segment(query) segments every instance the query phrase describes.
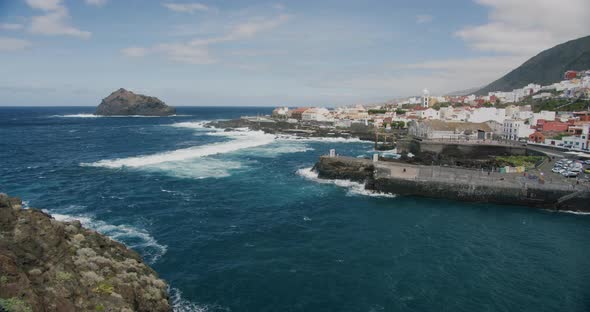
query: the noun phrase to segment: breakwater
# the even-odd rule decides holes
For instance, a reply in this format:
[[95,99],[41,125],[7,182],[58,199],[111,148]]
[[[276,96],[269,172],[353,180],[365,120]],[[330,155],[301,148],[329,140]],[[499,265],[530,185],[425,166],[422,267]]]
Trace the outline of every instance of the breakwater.
[[460,168],[416,165],[399,162],[374,161],[340,156],[336,157],[322,156],[314,168],[319,174],[319,178],[336,179],[346,179],[365,183],[365,188],[370,190],[401,195],[415,196],[477,202],[488,202],[502,204],[523,205],[548,209],[582,211],[590,211],[590,206],[586,204],[590,197],[590,191],[587,185],[578,184],[561,180],[542,181],[529,179],[521,174],[510,174]]

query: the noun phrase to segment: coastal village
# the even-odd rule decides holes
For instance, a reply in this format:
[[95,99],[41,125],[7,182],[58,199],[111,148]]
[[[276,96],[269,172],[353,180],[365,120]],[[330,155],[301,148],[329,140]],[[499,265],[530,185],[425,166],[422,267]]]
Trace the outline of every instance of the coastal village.
[[415,96],[385,103],[328,109],[320,107],[305,107],[297,108],[279,107],[274,109],[270,117],[256,117],[257,122],[272,122],[277,119],[302,127],[314,125],[319,128],[347,129],[355,125],[371,127],[382,132],[404,128],[410,135],[427,139],[444,140],[490,140],[523,142],[582,152],[589,150],[590,114],[590,70],[565,72],[563,80],[546,86],[530,83],[522,88],[507,92],[491,92],[487,95],[435,96],[424,90],[422,96]]
[[329,109],[321,107],[277,107],[268,116],[245,116],[237,120],[213,122],[210,126],[222,128],[246,127],[280,136],[357,138],[375,142],[373,157],[340,155],[334,150],[321,157],[314,168],[320,178],[353,180],[365,184],[365,189],[380,193],[406,195],[469,201],[517,204],[561,210],[587,211],[586,202],[590,197],[590,155],[589,151],[590,117],[590,70],[576,71],[563,72],[563,80],[544,86],[532,83],[509,92],[490,92],[486,95],[437,96],[424,89],[422,95],[369,105],[356,105]]

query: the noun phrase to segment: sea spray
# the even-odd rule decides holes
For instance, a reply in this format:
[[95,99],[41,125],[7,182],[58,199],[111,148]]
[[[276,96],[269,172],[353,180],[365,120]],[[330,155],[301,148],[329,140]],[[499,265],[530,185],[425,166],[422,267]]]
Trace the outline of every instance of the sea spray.
[[348,189],[348,195],[361,195],[375,197],[391,198],[395,198],[397,196],[395,194],[383,193],[365,189],[365,184],[348,180],[338,179],[325,179],[319,178],[319,174],[310,167],[298,169],[296,173],[304,178],[318,183],[327,184],[331,184]]

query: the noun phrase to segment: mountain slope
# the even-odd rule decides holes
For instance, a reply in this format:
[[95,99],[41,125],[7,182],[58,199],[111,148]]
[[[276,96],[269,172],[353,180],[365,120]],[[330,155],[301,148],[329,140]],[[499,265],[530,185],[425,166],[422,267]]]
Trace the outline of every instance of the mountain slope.
[[590,36],[586,36],[581,38],[569,41],[544,51],[533,57],[520,66],[504,76],[476,92],[477,95],[485,95],[489,92],[494,91],[510,91],[517,88],[521,88],[529,83],[534,83],[543,85],[547,85],[562,80],[564,72],[568,70],[581,70],[590,68]]

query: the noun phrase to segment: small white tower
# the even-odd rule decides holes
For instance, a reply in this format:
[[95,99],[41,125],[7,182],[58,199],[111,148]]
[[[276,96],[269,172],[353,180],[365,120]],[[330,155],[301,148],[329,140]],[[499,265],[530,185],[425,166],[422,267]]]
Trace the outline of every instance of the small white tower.
[[429,107],[430,97],[429,91],[426,89],[423,90],[422,104],[424,108],[428,108]]

